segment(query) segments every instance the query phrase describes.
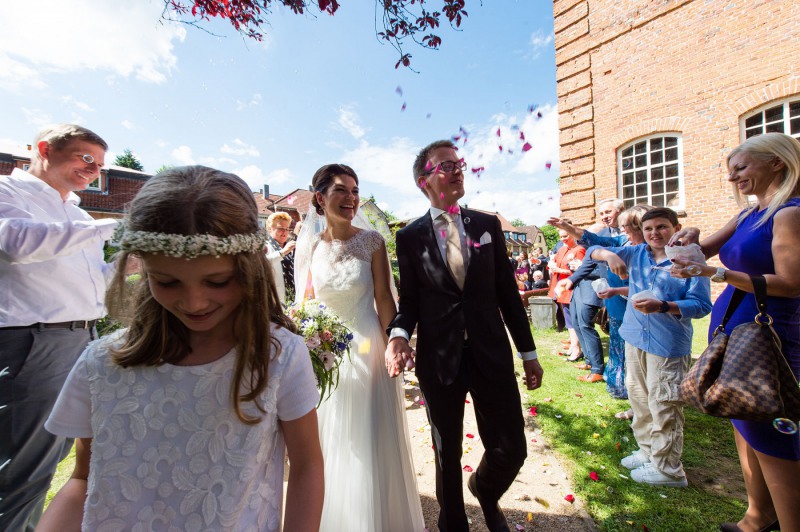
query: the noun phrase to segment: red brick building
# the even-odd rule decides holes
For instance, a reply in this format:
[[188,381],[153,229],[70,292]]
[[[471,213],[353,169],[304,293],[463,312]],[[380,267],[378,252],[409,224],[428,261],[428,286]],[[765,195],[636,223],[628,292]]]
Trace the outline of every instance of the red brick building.
[[726,179],[725,156],[747,137],[767,131],[780,131],[800,137],[800,12],[794,2],[759,0],[553,0],[560,140],[560,181],[562,213],[581,225],[593,221],[596,201],[619,196],[629,205],[640,203],[671,206],[685,217],[682,222],[701,227],[706,234],[721,227],[738,210]]

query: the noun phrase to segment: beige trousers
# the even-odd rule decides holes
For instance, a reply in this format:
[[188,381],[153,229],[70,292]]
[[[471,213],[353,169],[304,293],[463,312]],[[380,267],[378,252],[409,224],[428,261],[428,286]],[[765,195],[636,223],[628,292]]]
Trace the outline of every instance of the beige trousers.
[[635,439],[642,453],[649,457],[654,467],[664,474],[678,478],[685,477],[682,462],[684,417],[683,408],[678,401],[678,388],[690,364],[691,355],[673,358],[667,358],[651,354],[626,343],[625,347],[626,367],[625,381],[631,406],[634,413],[632,424]]

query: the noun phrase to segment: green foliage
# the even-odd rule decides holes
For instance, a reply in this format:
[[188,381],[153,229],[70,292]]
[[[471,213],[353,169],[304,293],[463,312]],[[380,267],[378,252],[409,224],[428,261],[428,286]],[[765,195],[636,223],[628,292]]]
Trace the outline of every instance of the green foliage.
[[512,226],[517,227],[522,227],[527,225],[524,221],[518,218],[514,219],[509,222]]
[[155,174],[158,174],[167,170],[169,170],[175,167],[174,165],[167,164],[163,164],[156,170]]
[[558,242],[560,238],[558,234],[558,230],[554,227],[549,225],[540,226],[540,230],[543,232],[546,243],[548,250],[552,250]]
[[115,159],[113,165],[119,166],[139,171],[143,171],[145,169],[141,163],[132,152],[131,150],[126,148],[122,155],[118,155]]

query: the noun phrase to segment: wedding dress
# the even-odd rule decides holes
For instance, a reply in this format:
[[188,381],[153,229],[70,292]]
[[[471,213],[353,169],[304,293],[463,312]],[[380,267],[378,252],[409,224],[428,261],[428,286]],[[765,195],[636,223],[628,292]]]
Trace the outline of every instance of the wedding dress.
[[315,298],[325,303],[344,321],[354,334],[349,356],[340,365],[338,386],[318,409],[319,428],[325,467],[325,493],[321,529],[325,532],[413,532],[425,529],[416,482],[403,403],[401,380],[388,378],[384,360],[386,341],[375,307],[371,261],[373,253],[381,246],[382,237],[379,232],[362,230],[348,240],[327,242],[317,236],[313,238],[310,269]]

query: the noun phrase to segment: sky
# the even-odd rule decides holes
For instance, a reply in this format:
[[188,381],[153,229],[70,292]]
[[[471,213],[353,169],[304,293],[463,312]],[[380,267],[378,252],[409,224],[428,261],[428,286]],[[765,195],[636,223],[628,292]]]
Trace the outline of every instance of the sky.
[[296,188],[307,188],[317,167],[334,162],[351,165],[359,176],[362,197],[374,196],[380,207],[401,218],[420,216],[429,204],[415,184],[410,170],[416,153],[430,141],[458,137],[459,152],[468,164],[464,206],[499,212],[508,219],[539,225],[558,212],[558,139],[552,4],[551,0],[470,0],[461,30],[440,27],[441,50],[432,51],[407,43],[414,71],[396,66],[398,52],[376,38],[375,3],[363,0],[341,0],[337,15],[297,15],[278,7],[268,18],[264,42],[244,38],[223,21],[205,22],[201,28],[162,19],[164,0],[30,0],[4,3],[0,20],[0,152],[22,152],[43,125],[61,122],[77,123],[95,131],[109,143],[108,165],[128,147],[150,173],[165,165],[202,164],[238,174],[256,191],[269,184],[271,194],[286,194]]

